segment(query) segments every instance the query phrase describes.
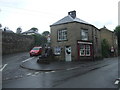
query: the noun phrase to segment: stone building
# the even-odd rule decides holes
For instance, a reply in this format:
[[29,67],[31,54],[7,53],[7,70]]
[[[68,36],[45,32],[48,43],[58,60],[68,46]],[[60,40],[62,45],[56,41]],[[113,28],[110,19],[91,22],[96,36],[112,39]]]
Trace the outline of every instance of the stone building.
[[93,60],[95,58],[101,57],[101,43],[100,34],[100,30],[93,25],[76,17],[76,11],[72,11],[67,13],[69,14],[55,23],[51,25],[50,24],[51,32],[51,45],[52,49],[54,52],[55,57],[59,60],[71,61],[78,60]]
[[104,25],[104,27],[100,29],[101,38],[101,42],[104,38],[105,39],[108,41],[109,47],[110,52],[113,53],[114,56],[117,56],[118,50],[118,46],[117,35],[116,37],[115,32],[108,30]]
[[37,32],[39,31],[37,30],[29,29],[31,30],[26,31],[21,34],[26,35],[30,35],[37,34],[41,34]]

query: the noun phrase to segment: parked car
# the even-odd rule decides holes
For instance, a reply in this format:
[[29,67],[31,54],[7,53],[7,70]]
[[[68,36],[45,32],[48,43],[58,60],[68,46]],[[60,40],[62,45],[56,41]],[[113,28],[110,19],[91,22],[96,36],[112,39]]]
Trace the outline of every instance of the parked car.
[[42,53],[42,47],[35,47],[29,52],[30,54],[30,56],[35,56],[43,54]]

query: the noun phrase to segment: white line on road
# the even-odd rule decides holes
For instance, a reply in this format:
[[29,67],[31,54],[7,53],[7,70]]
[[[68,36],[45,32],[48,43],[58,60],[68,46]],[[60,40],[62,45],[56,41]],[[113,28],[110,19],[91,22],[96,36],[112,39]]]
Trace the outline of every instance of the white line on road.
[[32,75],[32,73],[28,73],[27,75],[30,76],[28,75]]
[[75,67],[73,68],[69,68],[65,70],[71,70],[79,68],[80,67]]
[[5,64],[0,70],[1,71],[9,64]]
[[57,72],[55,71],[50,71],[53,72]]
[[119,84],[119,81],[117,79],[114,84],[117,85]]
[[44,72],[47,73],[51,73],[49,72]]
[[116,79],[116,80],[114,84],[117,85],[119,84],[120,80],[120,78]]
[[25,62],[30,60],[34,58],[34,57],[30,58],[29,58],[21,62]]

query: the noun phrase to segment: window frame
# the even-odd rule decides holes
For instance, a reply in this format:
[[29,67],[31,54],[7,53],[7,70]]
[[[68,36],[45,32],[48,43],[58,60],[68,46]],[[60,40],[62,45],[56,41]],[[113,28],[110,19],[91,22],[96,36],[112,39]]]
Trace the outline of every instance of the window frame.
[[67,29],[60,29],[62,30],[58,30],[57,33],[57,40],[60,41],[66,41],[67,39]]
[[[81,32],[81,40],[88,41],[89,39],[89,34],[88,29],[83,29],[82,27]],[[84,32],[85,35],[83,35]]]
[[[89,44],[81,44],[80,47],[80,51],[79,49],[80,54],[78,55],[82,56],[91,56],[91,45]],[[84,51],[84,54],[82,55],[81,52]],[[85,47],[81,49],[81,46]],[[89,54],[87,54],[87,51],[89,51]],[[89,46],[89,48],[86,47]]]

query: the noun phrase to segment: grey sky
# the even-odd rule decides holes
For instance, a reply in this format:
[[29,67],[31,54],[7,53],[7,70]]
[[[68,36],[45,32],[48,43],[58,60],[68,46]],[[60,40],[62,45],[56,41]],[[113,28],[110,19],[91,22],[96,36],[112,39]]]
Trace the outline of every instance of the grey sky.
[[120,0],[0,0],[0,22],[3,26],[3,27],[7,26],[8,27],[15,32],[16,32],[16,28],[20,26],[23,30],[24,31],[28,30],[33,27],[34,27],[38,28],[40,33],[41,33],[46,30],[50,31],[50,27],[49,26],[60,19],[66,16],[69,11],[76,10],[77,14],[77,17],[87,22],[92,24],[98,28],[102,28],[105,25],[108,29],[113,30],[118,24],[118,1]]

